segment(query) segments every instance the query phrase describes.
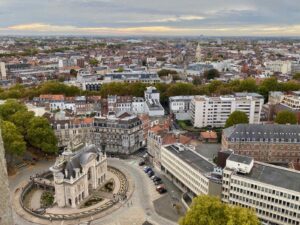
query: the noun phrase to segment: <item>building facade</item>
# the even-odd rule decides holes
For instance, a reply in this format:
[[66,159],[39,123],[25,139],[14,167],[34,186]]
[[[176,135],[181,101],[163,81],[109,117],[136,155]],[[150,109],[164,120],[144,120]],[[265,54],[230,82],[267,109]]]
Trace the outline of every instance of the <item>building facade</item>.
[[255,93],[235,93],[235,95],[215,97],[201,96],[197,96],[192,100],[191,107],[192,115],[191,113],[192,123],[195,127],[204,127],[208,126],[215,127],[223,127],[231,113],[235,111],[241,111],[246,113],[249,119],[249,123],[253,123],[256,124],[260,122],[262,108],[264,101],[263,96]]
[[114,153],[125,154],[129,154],[133,153],[139,149],[144,146],[144,133],[142,121],[135,115],[131,115],[127,113],[124,113],[117,117],[115,114],[111,114],[106,117],[96,117],[94,121],[93,142],[102,149],[108,152]]
[[170,145],[166,145],[161,148],[162,171],[164,171],[168,177],[175,184],[185,193],[192,197],[203,194],[210,195],[221,196],[222,176],[222,170],[216,167],[217,166],[199,154],[191,148],[185,145],[179,144],[174,144]]
[[2,80],[6,80],[7,76],[6,71],[6,67],[4,62],[0,62],[0,79]]
[[99,148],[94,145],[89,145],[74,154],[74,153],[69,150],[67,150],[60,156],[56,159],[55,165],[50,168],[53,173],[54,180],[55,194],[55,201],[59,207],[68,207],[75,208],[79,206],[82,201],[88,197],[91,191],[96,189],[100,187],[105,183],[107,174],[107,160],[106,155],[101,152]]
[[256,160],[264,162],[273,163],[287,163],[300,160],[300,126],[296,125],[262,124],[238,124],[238,125],[227,128],[223,130],[222,141],[222,150],[231,149],[237,154],[253,157]]
[[300,172],[259,162],[254,162],[253,158],[250,157],[231,154],[226,162],[226,166],[223,172],[222,197],[222,201],[238,206],[255,209],[256,214],[263,223],[263,224],[282,225],[300,225]]
[[191,112],[192,114],[191,107],[191,103],[194,96],[172,96],[174,97],[169,97],[169,105],[170,113],[174,114],[176,120],[191,120]]
[[214,164],[188,146],[174,144],[162,146],[161,154],[162,160],[162,167],[167,177],[185,193],[192,197],[203,194],[220,196],[223,202],[247,208],[253,209],[258,217],[264,225],[300,225],[300,171],[293,170],[256,161],[251,157],[239,155],[229,152],[226,160],[224,168],[218,167]]

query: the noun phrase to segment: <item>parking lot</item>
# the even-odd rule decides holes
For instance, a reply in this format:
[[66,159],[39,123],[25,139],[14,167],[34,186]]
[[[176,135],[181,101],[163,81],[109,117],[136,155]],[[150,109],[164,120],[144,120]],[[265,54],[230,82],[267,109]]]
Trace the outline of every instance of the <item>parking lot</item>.
[[[147,177],[148,189],[151,198],[156,212],[160,215],[173,221],[178,221],[181,216],[183,216],[186,210],[181,202],[181,198],[182,192],[171,182],[168,179],[163,173],[152,167],[147,164],[143,165],[139,165],[143,158],[144,157],[138,157],[140,158],[136,161],[136,165],[140,167],[140,169],[144,174],[145,177]],[[166,190],[166,192],[161,194],[156,190],[157,186],[145,171],[146,166],[151,168],[155,175],[161,179],[162,183]]]

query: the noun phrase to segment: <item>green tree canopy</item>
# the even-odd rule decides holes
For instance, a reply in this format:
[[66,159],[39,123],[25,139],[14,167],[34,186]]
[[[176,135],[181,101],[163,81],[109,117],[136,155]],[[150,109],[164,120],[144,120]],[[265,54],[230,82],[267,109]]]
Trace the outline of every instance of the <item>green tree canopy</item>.
[[168,76],[169,74],[172,75],[178,74],[177,71],[173,70],[165,69],[161,69],[163,70],[158,71],[158,75],[161,77],[162,76]]
[[183,218],[180,219],[179,224],[182,225],[260,225],[259,221],[254,212],[249,209],[232,206],[226,204],[221,202],[219,198],[215,197],[211,197],[206,195],[202,195],[193,199],[193,202],[190,209]]
[[57,140],[53,130],[50,125],[47,119],[46,119],[42,117],[35,117],[30,120],[28,127],[27,134],[27,139],[31,145],[42,150],[43,152],[48,153],[56,153],[57,151]]
[[258,88],[256,84],[256,82],[253,78],[250,78],[246,79],[240,82],[239,88],[240,90],[238,91],[245,92],[256,92]]
[[300,81],[300,73],[298,73],[300,72],[296,73],[293,75],[293,79],[299,81]]
[[237,124],[245,124],[249,123],[248,116],[247,117],[246,113],[239,111],[235,111],[232,113],[231,114],[226,121],[225,126],[226,128]]
[[[4,144],[5,152],[7,156],[10,156],[10,161],[11,160],[15,157],[13,156],[20,156],[25,152],[26,148],[26,144],[23,138],[23,137],[18,130],[16,126],[12,123],[8,121],[1,121],[1,124],[2,136]],[[10,163],[12,161],[8,162]]]
[[89,61],[89,64],[92,66],[97,66],[99,62],[97,59],[93,58],[92,57]]
[[276,115],[275,122],[279,124],[295,124],[297,123],[297,119],[296,115],[292,112],[288,111],[285,110],[280,112]]
[[221,76],[220,75],[220,74],[218,70],[214,69],[211,69],[204,72],[204,78],[208,80],[214,79]]
[[22,111],[23,112],[27,110],[26,106],[18,101],[14,99],[8,99],[4,104],[0,105],[0,117],[4,120],[9,120],[11,116],[20,111]]
[[10,121],[15,124],[21,134],[26,138],[27,132],[29,125],[30,120],[34,117],[34,113],[30,111],[18,111],[10,117]]

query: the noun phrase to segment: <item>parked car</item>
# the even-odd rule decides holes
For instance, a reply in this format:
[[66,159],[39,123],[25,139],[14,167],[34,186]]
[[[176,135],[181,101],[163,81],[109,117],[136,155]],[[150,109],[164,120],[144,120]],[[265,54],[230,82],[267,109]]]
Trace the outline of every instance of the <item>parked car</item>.
[[155,182],[156,181],[161,181],[161,178],[156,176],[156,178],[155,176],[152,180]]
[[139,163],[139,166],[141,166],[145,165],[145,161],[143,160],[142,159]]
[[159,185],[156,187],[156,189],[160,194],[166,193],[164,192],[167,192],[167,190],[163,184]]
[[155,175],[154,171],[152,170],[151,170],[147,173],[149,177],[151,177]]
[[153,182],[155,183],[153,184],[158,185],[163,184],[162,180],[158,180]]
[[151,178],[151,180],[156,179],[154,178],[158,176],[155,175],[154,174]]
[[151,170],[153,170],[149,167],[147,166],[145,167],[144,168],[144,172],[147,173]]

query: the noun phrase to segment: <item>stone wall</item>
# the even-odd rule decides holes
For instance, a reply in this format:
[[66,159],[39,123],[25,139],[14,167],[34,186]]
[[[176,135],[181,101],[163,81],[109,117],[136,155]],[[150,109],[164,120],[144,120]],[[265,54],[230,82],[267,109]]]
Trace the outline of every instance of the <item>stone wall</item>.
[[1,130],[0,133],[0,194],[0,224],[3,225],[10,225],[14,224],[13,221],[11,203],[9,186],[8,179],[6,164],[5,157],[5,152],[3,144],[2,136],[1,135]]

